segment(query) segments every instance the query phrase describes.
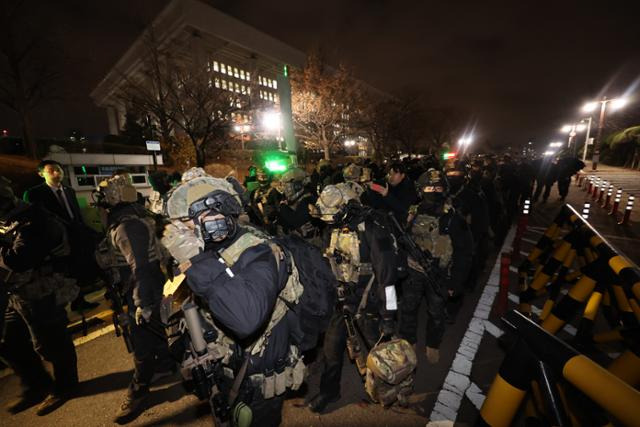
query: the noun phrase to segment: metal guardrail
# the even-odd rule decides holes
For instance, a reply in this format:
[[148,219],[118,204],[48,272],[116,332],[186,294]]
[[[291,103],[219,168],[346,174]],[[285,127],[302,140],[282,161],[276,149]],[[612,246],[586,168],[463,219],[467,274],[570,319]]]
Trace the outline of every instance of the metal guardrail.
[[[636,388],[640,383],[640,269],[610,243],[573,206],[565,205],[518,269],[519,283],[521,288],[519,310],[507,313],[503,320],[516,335],[516,342],[507,353],[480,412],[478,425],[506,426],[512,423],[522,402],[531,390],[526,410],[544,418],[552,425],[573,425],[605,423],[612,420],[628,425],[640,425],[640,393]],[[572,345],[586,351],[602,343],[616,340],[624,342],[627,349],[606,368],[601,366],[554,335],[580,313],[582,317]],[[546,294],[547,297],[537,323],[532,320],[531,307],[532,300]],[[611,329],[594,335],[594,321],[598,313],[603,314]],[[573,396],[573,387],[581,391],[582,401],[577,404]],[[561,295],[560,290],[566,286],[570,287],[565,295]]]

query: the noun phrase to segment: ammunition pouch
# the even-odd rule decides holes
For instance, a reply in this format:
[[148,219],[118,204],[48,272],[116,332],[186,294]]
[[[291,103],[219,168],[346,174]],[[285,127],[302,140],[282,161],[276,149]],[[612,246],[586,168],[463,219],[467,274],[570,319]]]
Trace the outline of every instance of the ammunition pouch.
[[264,373],[250,375],[249,378],[253,386],[260,391],[264,399],[269,399],[284,394],[287,389],[296,390],[300,387],[304,380],[306,373],[306,368],[302,358],[297,348],[291,345],[291,349],[285,365],[282,369],[272,371]]

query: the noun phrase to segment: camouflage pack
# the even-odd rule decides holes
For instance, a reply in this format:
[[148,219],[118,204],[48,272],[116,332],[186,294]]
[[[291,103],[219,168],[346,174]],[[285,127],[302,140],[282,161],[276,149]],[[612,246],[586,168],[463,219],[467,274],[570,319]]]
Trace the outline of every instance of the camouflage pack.
[[365,376],[365,390],[372,400],[384,406],[388,406],[397,401],[401,404],[406,404],[412,392],[417,359],[413,346],[407,341],[402,339],[394,339],[376,345],[370,352],[367,358],[367,368]]

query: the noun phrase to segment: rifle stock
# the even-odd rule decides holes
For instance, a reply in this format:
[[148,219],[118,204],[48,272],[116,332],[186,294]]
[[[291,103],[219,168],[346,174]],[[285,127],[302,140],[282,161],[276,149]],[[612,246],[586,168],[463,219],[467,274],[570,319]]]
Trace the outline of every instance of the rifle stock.
[[414,242],[412,238],[407,232],[399,223],[393,213],[389,211],[388,215],[398,238],[399,245],[408,253],[408,255],[422,267],[424,275],[426,278],[428,284],[436,295],[442,296],[442,292],[438,283],[439,275],[439,271],[438,260],[432,256],[432,254],[422,249]]

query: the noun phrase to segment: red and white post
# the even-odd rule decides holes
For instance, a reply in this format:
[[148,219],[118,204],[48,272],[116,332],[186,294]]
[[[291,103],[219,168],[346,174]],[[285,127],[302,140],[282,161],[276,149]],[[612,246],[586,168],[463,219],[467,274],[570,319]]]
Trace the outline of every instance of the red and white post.
[[627,203],[622,221],[619,222],[618,225],[627,225],[629,221],[635,198],[633,195],[629,195],[627,201]]
[[617,190],[611,210],[608,215],[617,217],[618,213],[618,210],[622,195],[622,190],[621,188]]

